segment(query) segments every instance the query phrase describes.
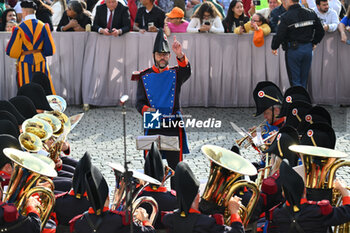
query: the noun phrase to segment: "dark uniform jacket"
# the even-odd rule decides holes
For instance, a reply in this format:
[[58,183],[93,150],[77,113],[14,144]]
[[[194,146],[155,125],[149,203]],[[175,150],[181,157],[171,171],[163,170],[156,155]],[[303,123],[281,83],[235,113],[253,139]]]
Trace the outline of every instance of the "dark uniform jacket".
[[[178,121],[181,117],[179,100],[181,88],[184,82],[188,80],[191,74],[191,67],[185,55],[184,58],[181,62],[178,58],[178,66],[165,68],[161,74],[159,69],[154,66],[141,72],[138,78],[139,78],[137,90],[137,95],[136,108],[142,115],[150,107],[160,110],[160,113],[167,115],[175,115],[176,117],[171,121]],[[183,136],[181,141],[179,138],[181,152],[185,153],[189,153],[187,143],[187,139],[184,132],[184,128],[179,128],[178,123],[175,127],[171,123],[170,127],[166,128],[161,127],[160,129],[148,129],[145,131],[145,135],[153,135],[158,134],[170,136],[180,136],[180,132]],[[160,78],[157,76],[163,76],[166,75],[170,78],[174,77],[174,82],[171,80],[171,88],[163,91],[156,87],[150,88],[150,83],[146,83],[149,78]],[[158,95],[162,94],[162,98],[159,98],[153,96],[154,94]],[[158,103],[154,104],[154,102],[160,101],[162,99],[164,103]],[[165,104],[164,100],[171,101],[171,105],[168,101]],[[145,89],[145,84],[148,85]],[[170,87],[168,86],[163,88]]]
[[76,216],[83,213],[88,210],[90,206],[90,202],[87,199],[86,195],[84,195],[79,199],[75,197],[74,192],[72,189],[70,192],[66,192],[58,195],[56,195],[56,202],[54,210],[54,215],[56,218],[57,226],[61,225],[68,226],[69,226],[69,221]]
[[271,46],[272,49],[275,50],[279,48],[280,44],[283,44],[283,49],[285,50],[289,47],[288,42],[295,43],[307,43],[318,44],[322,39],[325,33],[322,25],[316,13],[312,10],[302,7],[298,4],[293,4],[295,5],[290,6],[287,12],[281,16],[281,20],[278,28],[277,33],[273,38]]
[[[27,215],[26,217],[21,215],[19,215],[17,220],[12,221],[12,220],[9,222],[4,220],[8,217],[3,216],[6,211],[5,212],[4,208],[6,204],[1,202],[0,213],[0,232],[15,233],[25,232],[26,233],[40,233],[40,229],[41,221],[37,212],[34,208],[30,207],[27,208]],[[5,232],[4,229],[8,229]]]
[[178,212],[176,211],[173,213],[166,214],[163,218],[163,224],[168,228],[170,233],[184,232],[189,233],[244,233],[244,229],[240,219],[238,215],[231,215],[231,227],[224,225],[222,221],[218,224],[216,219],[207,215],[204,215],[194,209],[190,209],[189,214],[186,218],[180,216]]
[[[179,66],[178,66],[167,68],[164,70],[174,70],[176,73],[176,81],[174,101],[174,105],[172,113],[174,114],[178,111],[180,110],[179,103],[180,92],[182,84],[186,82],[189,78],[191,74],[191,69],[190,64],[185,56],[185,60],[182,62],[177,59],[178,63]],[[141,79],[138,81],[137,94],[137,100],[136,107],[138,111],[142,114],[144,114],[142,113],[148,109],[146,108],[152,107],[147,97],[146,91],[143,83]],[[146,75],[150,73],[159,73],[159,69],[154,66],[152,67],[147,69],[141,72],[140,75],[141,78]]]
[[[131,231],[124,216],[115,212],[109,211],[107,207],[104,207],[102,216],[97,216],[92,208],[89,208],[89,211],[81,215],[77,216],[70,221],[71,232],[82,233],[114,233],[118,232],[122,233],[124,232],[126,233]],[[147,224],[143,225],[136,224],[134,223],[133,227],[134,233],[145,232],[155,232],[153,227]],[[95,232],[89,224],[95,225],[92,227],[96,227],[99,218],[102,218],[101,223]],[[87,216],[91,221],[90,223],[87,219]]]
[[[305,233],[326,233],[329,227],[332,226],[342,224],[350,221],[350,197],[343,197],[343,206],[337,207],[333,207],[330,205],[328,199],[320,202],[307,201],[306,199],[301,199],[301,204],[300,213],[296,220]],[[292,221],[290,213],[285,205],[281,206],[271,210],[272,218],[270,220],[268,232],[271,233],[288,233]],[[295,229],[291,232],[298,232]]]
[[[110,27],[117,29],[121,29],[123,34],[130,31],[130,17],[128,7],[127,7],[120,3],[119,3],[114,11],[112,21],[112,26]],[[107,28],[107,21],[108,23],[107,14],[107,10],[109,10],[106,5],[107,4],[104,4],[97,7],[95,17],[93,23],[92,30],[98,32],[99,27],[100,28]]]
[[[161,216],[162,211],[173,211],[178,208],[177,205],[176,195],[175,191],[167,191],[166,187],[160,187],[156,190],[152,190],[151,186],[146,186],[142,192],[139,196],[149,196],[154,198],[158,204],[158,213],[155,224],[154,225],[155,229],[163,229],[165,228],[161,221],[162,215]],[[141,207],[145,209],[149,215],[151,213],[151,209],[150,205],[146,204],[141,205]]]

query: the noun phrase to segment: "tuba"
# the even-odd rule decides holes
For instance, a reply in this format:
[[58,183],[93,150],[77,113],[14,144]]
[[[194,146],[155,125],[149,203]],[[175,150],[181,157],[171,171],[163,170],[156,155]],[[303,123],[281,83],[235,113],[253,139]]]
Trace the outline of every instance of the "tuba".
[[235,153],[226,149],[212,145],[204,145],[202,148],[202,152],[208,157],[211,162],[209,178],[200,202],[200,209],[204,214],[223,213],[225,221],[229,226],[230,216],[228,209],[227,210],[228,203],[232,196],[244,187],[250,188],[253,192],[251,199],[246,207],[242,205],[240,209],[240,215],[244,226],[246,227],[257,203],[260,193],[258,187],[254,182],[242,180],[238,180],[241,176],[246,175],[252,176],[257,174],[256,168],[247,160]]
[[[305,178],[304,176],[305,185],[307,189],[318,189],[324,191],[330,191],[332,195],[328,198],[332,205],[333,206],[339,206],[341,203],[341,196],[338,191],[333,190],[333,183],[337,170],[341,167],[350,166],[350,161],[341,159],[347,157],[347,154],[334,150],[326,148],[312,146],[300,145],[294,145],[289,147],[290,150],[299,153],[303,163]],[[349,232],[350,226],[350,222],[334,227],[334,232],[342,233]]]
[[[150,183],[157,185],[162,185],[159,181],[151,177],[144,174],[131,169],[130,170],[132,173],[132,180],[131,185],[133,186],[129,189],[132,191],[129,198],[127,198],[127,191],[125,179],[124,175],[125,170],[124,167],[119,164],[115,163],[109,163],[108,165],[114,170],[116,181],[116,188],[114,192],[112,205],[111,209],[114,210],[124,211],[129,210],[131,204],[132,206],[132,215],[134,215],[135,211],[141,204],[146,203],[150,204],[152,207],[152,212],[150,216],[150,220],[153,225],[158,213],[158,205],[154,198],[150,197],[143,197],[137,198],[143,189]],[[127,200],[131,200],[131,203],[127,203]]]
[[[5,197],[3,201],[14,204],[22,215],[25,215],[25,206],[27,199],[31,197],[34,194],[40,194],[41,200],[41,204],[39,207],[38,211],[40,215],[41,223],[41,230],[44,227],[55,204],[55,196],[53,192],[54,184],[48,177],[53,177],[57,176],[57,172],[51,166],[27,152],[25,152],[15,149],[7,148],[2,151],[8,158],[14,162],[14,167]],[[43,186],[44,182],[48,184],[51,189]]]

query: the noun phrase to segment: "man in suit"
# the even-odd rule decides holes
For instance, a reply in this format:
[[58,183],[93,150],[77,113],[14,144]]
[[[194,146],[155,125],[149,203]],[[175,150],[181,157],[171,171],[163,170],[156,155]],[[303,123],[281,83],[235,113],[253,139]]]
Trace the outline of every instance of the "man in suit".
[[130,17],[129,12],[127,7],[120,3],[116,0],[106,0],[105,4],[103,4],[97,7],[95,16],[92,28],[92,30],[105,35],[121,36],[123,34],[130,31]]

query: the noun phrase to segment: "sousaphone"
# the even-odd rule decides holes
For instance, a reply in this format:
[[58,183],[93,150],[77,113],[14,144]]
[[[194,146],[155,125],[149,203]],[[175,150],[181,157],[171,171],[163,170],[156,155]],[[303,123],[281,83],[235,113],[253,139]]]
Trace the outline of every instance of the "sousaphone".
[[[341,196],[339,192],[333,190],[333,184],[336,172],[340,168],[346,166],[350,166],[350,161],[342,159],[348,156],[347,154],[342,152],[327,148],[304,145],[293,145],[288,148],[292,151],[299,153],[303,163],[304,169],[304,177],[305,185],[309,192],[313,190],[318,190],[324,193],[329,193],[328,198],[333,206],[339,206],[341,202]],[[334,232],[343,233],[348,233],[350,230],[350,223],[346,223],[341,225],[334,227]]]
[[248,205],[246,207],[242,205],[240,209],[240,215],[244,226],[246,226],[256,205],[260,193],[258,187],[254,182],[238,179],[245,175],[251,176],[257,174],[257,171],[253,164],[239,155],[231,151],[221,147],[212,145],[204,145],[202,148],[202,152],[207,156],[211,163],[209,176],[199,207],[201,212],[205,214],[211,214],[218,213],[223,214],[226,224],[230,225],[230,214],[227,208],[230,198],[242,188],[246,187],[252,190],[252,195]]
[[41,221],[41,230],[44,227],[55,204],[55,196],[52,189],[47,188],[46,186],[54,187],[53,182],[47,177],[56,177],[57,173],[54,168],[43,161],[27,152],[25,152],[11,148],[5,148],[3,151],[8,158],[14,162],[13,170],[6,194],[3,202],[14,203],[18,210],[25,216],[25,206],[28,199],[34,194],[39,194],[41,199],[41,204],[38,210]]

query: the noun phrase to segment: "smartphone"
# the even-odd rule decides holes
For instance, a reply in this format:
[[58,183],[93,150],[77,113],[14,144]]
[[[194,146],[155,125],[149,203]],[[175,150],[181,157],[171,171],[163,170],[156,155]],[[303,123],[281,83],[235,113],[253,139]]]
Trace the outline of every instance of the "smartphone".
[[259,0],[253,0],[253,4],[256,6],[260,6],[261,5],[261,1]]
[[244,21],[239,21],[239,25],[243,27],[244,27]]
[[205,25],[210,25],[210,22],[206,21],[208,22],[204,22]]
[[109,33],[112,33],[113,32],[112,29],[109,29]]

